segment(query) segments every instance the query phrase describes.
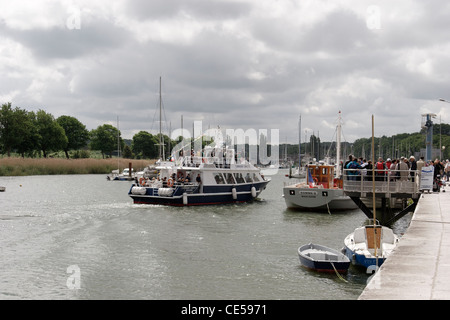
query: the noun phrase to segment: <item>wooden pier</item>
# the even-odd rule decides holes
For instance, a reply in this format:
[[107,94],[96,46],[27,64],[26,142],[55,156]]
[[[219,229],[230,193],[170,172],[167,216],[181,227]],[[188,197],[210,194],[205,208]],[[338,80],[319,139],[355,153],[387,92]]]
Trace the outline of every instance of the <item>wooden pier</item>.
[[[372,175],[363,174],[364,170],[344,170],[344,178],[343,189],[346,195],[350,197],[366,215],[370,219],[374,218],[373,209],[373,201],[375,197],[376,218],[384,225],[388,225],[393,223],[409,212],[414,211],[421,193],[420,186],[420,177],[417,171],[400,172],[401,170],[386,171],[384,175],[378,175],[376,171],[373,180]],[[401,211],[397,210],[399,202],[401,205]]]

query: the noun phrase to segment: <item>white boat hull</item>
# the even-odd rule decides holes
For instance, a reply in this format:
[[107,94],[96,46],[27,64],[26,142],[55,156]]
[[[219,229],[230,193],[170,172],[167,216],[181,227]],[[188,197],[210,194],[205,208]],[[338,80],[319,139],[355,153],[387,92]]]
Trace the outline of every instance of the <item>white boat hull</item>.
[[287,186],[283,188],[283,195],[288,208],[298,208],[308,210],[351,210],[358,208],[351,198],[345,195],[342,189],[308,188],[300,188],[295,186]]
[[[376,240],[373,239],[374,236],[369,236],[365,229],[369,226],[364,226],[355,229],[355,231],[347,236],[344,240],[345,253],[354,265],[362,266],[369,269],[373,267],[376,269],[383,264],[385,260],[395,248],[399,241],[399,238],[393,233],[392,229],[382,226],[378,226],[381,230],[376,232],[379,234],[380,239]],[[377,250],[375,250],[375,242],[377,242]]]

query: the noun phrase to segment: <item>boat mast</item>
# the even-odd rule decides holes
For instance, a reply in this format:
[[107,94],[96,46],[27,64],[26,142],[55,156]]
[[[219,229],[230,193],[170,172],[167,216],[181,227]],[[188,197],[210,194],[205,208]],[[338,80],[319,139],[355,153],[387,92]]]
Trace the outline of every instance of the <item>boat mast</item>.
[[335,176],[338,178],[342,177],[341,176],[341,165],[340,161],[341,147],[341,111],[339,111],[338,123],[337,128],[337,143],[336,148],[337,146],[336,159],[336,172]]
[[299,131],[298,129],[299,135],[299,173],[301,169],[301,114],[299,117]]
[[118,168],[120,174],[120,139],[119,122],[119,116],[117,116],[117,145],[118,157],[117,155],[118,161]]
[[164,158],[165,151],[164,150],[164,139],[162,135],[162,103],[161,84],[161,78],[160,76],[159,95],[159,108],[160,113],[159,118],[160,116],[159,127],[159,156],[162,161]]

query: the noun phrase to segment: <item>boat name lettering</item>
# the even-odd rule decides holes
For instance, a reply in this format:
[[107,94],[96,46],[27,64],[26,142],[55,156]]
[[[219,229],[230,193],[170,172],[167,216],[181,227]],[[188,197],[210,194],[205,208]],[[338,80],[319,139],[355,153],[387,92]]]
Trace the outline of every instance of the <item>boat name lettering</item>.
[[299,192],[299,193],[301,197],[314,198],[317,196],[317,192],[315,191],[303,191]]

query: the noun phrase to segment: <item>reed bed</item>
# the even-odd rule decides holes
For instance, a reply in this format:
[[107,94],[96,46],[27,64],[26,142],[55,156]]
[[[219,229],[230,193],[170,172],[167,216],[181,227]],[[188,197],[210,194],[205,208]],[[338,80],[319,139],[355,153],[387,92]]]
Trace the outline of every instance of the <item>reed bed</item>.
[[124,168],[128,168],[130,161],[134,170],[138,171],[155,162],[155,160],[145,160],[123,159],[118,160],[117,158],[99,159],[94,159],[90,158],[86,159],[74,159],[52,158],[21,158],[12,157],[8,158],[0,158],[0,176],[16,176],[39,175],[53,175],[76,174],[107,174],[114,170],[118,169],[119,164],[121,172]]

